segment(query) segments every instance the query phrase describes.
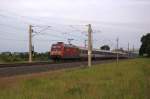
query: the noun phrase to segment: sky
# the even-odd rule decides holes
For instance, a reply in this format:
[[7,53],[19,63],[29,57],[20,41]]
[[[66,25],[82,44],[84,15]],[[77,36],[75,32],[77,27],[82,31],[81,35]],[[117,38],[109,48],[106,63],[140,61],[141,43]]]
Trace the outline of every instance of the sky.
[[140,40],[141,36],[145,35],[146,33],[150,32],[150,15],[149,11],[150,7],[150,0],[0,0],[0,42],[0,52],[6,51],[19,52],[28,52],[28,35],[29,35],[28,31],[29,25],[34,25],[33,30],[40,33],[33,35],[33,44],[35,48],[35,51],[42,52],[49,51],[52,44],[58,41],[62,41],[68,44],[67,39],[74,39],[71,43],[80,46],[84,46],[84,42],[87,38],[87,24],[91,24],[93,31],[93,47],[98,48],[103,45],[109,45],[112,49],[116,47],[116,38],[119,38],[119,47],[126,49],[129,42],[131,50],[133,46],[137,49],[141,46]]

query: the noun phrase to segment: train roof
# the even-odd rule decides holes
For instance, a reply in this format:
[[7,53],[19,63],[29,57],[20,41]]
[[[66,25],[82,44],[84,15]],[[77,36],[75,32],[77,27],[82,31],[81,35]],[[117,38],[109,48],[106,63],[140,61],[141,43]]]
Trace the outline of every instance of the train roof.
[[[93,51],[97,51],[106,52],[112,52],[110,51],[105,50],[95,49],[93,48]],[[88,50],[88,48],[80,47],[78,47],[82,50]]]
[[[108,50],[103,50],[97,49],[93,49],[93,51],[96,51],[109,53],[115,53],[126,54],[122,52],[115,52]],[[81,48],[78,49],[84,50],[88,50],[88,48],[79,47]]]
[[78,47],[72,44],[66,44],[63,42],[57,42],[57,43],[52,45],[52,46],[56,46],[61,45],[65,47],[75,48],[79,48]]
[[[82,47],[77,46],[72,44],[66,44],[63,42],[58,42],[55,44],[53,45],[60,45],[58,44],[63,45],[64,45],[64,47],[77,48],[81,50],[88,50],[88,48]],[[96,51],[110,53],[116,53],[125,54],[127,53],[119,52],[115,52],[108,50],[110,51],[106,50],[102,50],[93,48],[93,51]]]
[[64,44],[64,47],[68,47],[75,48],[79,48],[77,46],[70,44]]

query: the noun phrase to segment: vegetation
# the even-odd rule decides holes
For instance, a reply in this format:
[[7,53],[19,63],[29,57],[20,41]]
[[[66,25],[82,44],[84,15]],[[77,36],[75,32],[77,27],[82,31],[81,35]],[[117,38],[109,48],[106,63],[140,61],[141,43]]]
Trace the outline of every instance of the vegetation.
[[150,33],[149,33],[145,35],[141,38],[141,41],[142,43],[139,53],[141,56],[145,55],[149,57],[150,57]]
[[110,50],[110,47],[108,45],[104,45],[99,49],[104,50]]
[[46,61],[50,60],[50,53],[49,52],[41,53],[34,52],[33,60],[34,59],[36,61]]
[[91,68],[82,69],[64,70],[53,72],[42,73],[38,74],[34,74],[25,76],[21,76],[9,78],[1,79],[0,84],[0,99],[150,99],[150,93],[149,95],[150,89],[150,60],[148,59],[131,59],[133,60],[121,61],[118,65],[114,62],[115,63],[103,64],[94,66]]
[[[14,63],[19,62],[24,62],[28,61],[28,52],[21,52],[23,53],[15,52],[14,53],[8,52],[2,52],[0,55],[0,63],[12,63],[16,62]],[[49,52],[41,53],[34,52],[33,55],[33,60],[36,61],[48,61],[49,59]]]

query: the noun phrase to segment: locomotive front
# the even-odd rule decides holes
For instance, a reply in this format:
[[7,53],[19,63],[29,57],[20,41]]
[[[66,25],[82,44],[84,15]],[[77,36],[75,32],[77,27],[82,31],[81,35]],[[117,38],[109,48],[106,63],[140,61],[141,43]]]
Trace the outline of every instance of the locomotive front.
[[61,59],[63,56],[63,47],[64,49],[63,44],[64,43],[60,42],[56,44],[54,44],[52,45],[50,55],[51,59],[56,60]]

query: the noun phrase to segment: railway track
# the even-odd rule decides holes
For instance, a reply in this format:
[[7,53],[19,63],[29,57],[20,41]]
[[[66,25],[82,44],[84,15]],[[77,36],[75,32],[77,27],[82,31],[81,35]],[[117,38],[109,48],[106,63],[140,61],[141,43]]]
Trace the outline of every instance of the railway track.
[[[68,68],[81,67],[85,67],[87,66],[87,62],[85,61],[83,62],[67,62],[59,63],[61,62],[57,63],[51,62],[47,62],[31,63],[27,63],[11,64],[0,64],[0,77],[7,77],[12,76],[25,74],[36,73],[40,72],[51,71],[55,70]],[[103,60],[99,61],[93,61],[93,65],[94,64],[109,63],[115,61],[113,60]]]
[[54,64],[54,62],[34,62],[32,63],[12,63],[4,64],[0,64],[0,68],[13,67],[17,67],[26,66],[30,66],[41,65],[50,64]]

